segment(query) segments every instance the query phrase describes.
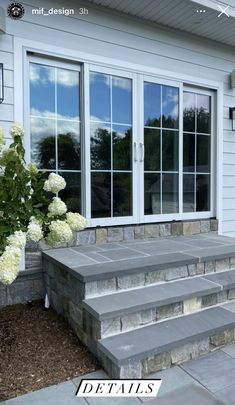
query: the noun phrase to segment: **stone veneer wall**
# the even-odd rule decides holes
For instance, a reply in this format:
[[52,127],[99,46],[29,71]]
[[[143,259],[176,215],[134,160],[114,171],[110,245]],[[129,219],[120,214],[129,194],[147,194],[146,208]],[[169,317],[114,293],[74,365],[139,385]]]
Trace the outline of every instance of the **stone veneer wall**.
[[10,305],[21,303],[26,303],[26,302],[44,298],[45,294],[45,290],[42,271],[42,268],[33,269],[20,272],[16,280],[10,285],[6,286],[0,283],[0,308]]
[[87,229],[77,234],[76,245],[96,244],[100,244],[112,242],[117,242],[138,239],[153,238],[170,236],[191,235],[210,232],[211,231],[218,231],[218,221],[215,219],[211,219],[207,220],[181,221],[172,222],[140,225],[112,227],[98,227],[94,229]]
[[[106,227],[88,228],[83,231],[74,234],[74,237],[70,244],[63,244],[59,247],[66,247],[87,245],[96,244],[102,244],[114,242],[129,241],[139,239],[145,239],[161,237],[187,235],[194,235],[202,233],[217,232],[218,228],[218,221],[215,219],[209,219],[205,220],[183,221],[161,223],[155,223],[142,225],[120,226]],[[26,270],[37,267],[42,268],[41,259],[41,251],[50,249],[50,247],[43,242],[38,244],[28,243],[26,249]]]

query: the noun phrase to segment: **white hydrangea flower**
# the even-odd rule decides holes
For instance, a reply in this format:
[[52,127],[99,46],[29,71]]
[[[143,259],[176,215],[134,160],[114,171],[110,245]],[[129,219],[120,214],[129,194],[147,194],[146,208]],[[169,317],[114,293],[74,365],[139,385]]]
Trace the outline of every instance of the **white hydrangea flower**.
[[29,224],[28,226],[27,233],[27,240],[30,240],[36,242],[40,241],[43,237],[43,233],[41,225],[38,222],[34,217]]
[[19,270],[19,265],[21,256],[21,252],[19,248],[12,246],[7,246],[4,252],[0,258],[0,282],[1,282],[6,285],[10,284],[14,281],[18,274]]
[[17,123],[15,123],[11,126],[10,131],[10,135],[11,135],[13,139],[17,136],[20,136],[22,139],[24,135],[24,130],[21,124]]
[[37,174],[38,172],[38,171],[37,167],[35,163],[29,163],[28,167],[28,171],[29,170],[31,174]]
[[50,173],[48,180],[46,180],[43,187],[45,191],[56,193],[60,191],[66,187],[66,183],[63,177],[59,175],[54,173]]
[[4,133],[2,128],[0,128],[0,151],[5,144],[5,140]]
[[58,197],[54,197],[53,200],[53,201],[48,207],[48,211],[54,216],[60,216],[67,212],[67,207],[65,203]]
[[9,149],[4,149],[2,153],[2,157],[4,161],[6,161],[18,155],[17,154],[17,153],[14,148],[7,148]]
[[13,234],[8,237],[7,238],[7,244],[13,247],[20,248],[18,249],[22,249],[25,247],[26,243],[26,235],[24,232],[20,231],[15,231],[14,234]]
[[79,231],[83,230],[86,226],[86,220],[83,216],[78,213],[76,213],[68,212],[66,215],[66,221],[70,227],[73,231]]
[[71,240],[72,236],[73,236],[72,231],[69,226],[65,221],[57,220],[56,221],[52,221],[50,225],[49,226],[49,231],[50,231],[46,239],[48,244],[52,246],[57,246],[61,244],[62,243],[67,243]]
[[9,245],[6,246],[5,250],[2,255],[1,258],[3,257],[12,255],[12,259],[16,265],[19,261],[20,263],[21,255],[21,247],[14,246],[9,244]]

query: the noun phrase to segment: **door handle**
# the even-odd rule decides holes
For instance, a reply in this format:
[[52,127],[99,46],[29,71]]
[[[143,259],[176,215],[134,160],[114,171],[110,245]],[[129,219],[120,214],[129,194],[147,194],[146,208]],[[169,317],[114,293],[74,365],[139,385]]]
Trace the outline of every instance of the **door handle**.
[[134,160],[136,163],[138,159],[137,158],[137,142],[134,142]]
[[141,155],[140,160],[142,163],[144,160],[145,152],[144,143],[142,142],[140,142]]

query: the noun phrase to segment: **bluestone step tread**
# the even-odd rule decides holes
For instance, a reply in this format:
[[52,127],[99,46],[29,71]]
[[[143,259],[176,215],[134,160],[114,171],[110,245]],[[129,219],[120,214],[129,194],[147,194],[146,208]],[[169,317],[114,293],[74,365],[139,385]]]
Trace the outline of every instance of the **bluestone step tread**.
[[76,262],[74,259],[76,254],[73,250],[73,259],[71,259],[70,253],[66,251],[66,249],[55,249],[43,252],[44,257],[53,263],[58,264],[63,268],[67,269],[73,275],[83,282],[96,281],[119,276],[123,276],[143,272],[148,272],[160,270],[173,267],[177,267],[197,263],[199,260],[187,254],[181,253],[158,254],[158,255],[139,258],[132,258],[127,260],[113,261],[102,263],[97,263],[90,265],[76,267]]
[[193,341],[214,335],[225,330],[230,329],[235,327],[235,313],[220,307],[215,307],[197,313],[163,321],[159,323],[114,336],[102,339],[98,343],[98,349],[102,352],[115,364],[119,366],[126,364],[131,360],[140,360],[172,349]]
[[[96,248],[96,252],[101,258],[103,254],[104,263],[99,262],[89,256],[89,251],[85,251],[81,248],[69,248],[53,249],[43,252],[44,258],[57,265],[67,270],[82,282],[97,281],[114,277],[139,273],[144,272],[155,271],[172,267],[177,267],[210,260],[219,260],[235,256],[235,244],[223,245],[216,244],[214,247],[194,248],[183,243],[183,240],[177,239],[165,240],[146,242],[142,241],[142,244],[135,243],[132,247],[120,243],[120,248],[116,251],[110,249],[107,251]],[[115,253],[115,258],[109,260],[106,256]],[[161,246],[165,246],[162,253]],[[145,253],[141,252],[140,245]],[[118,251],[120,251],[120,256],[119,258]],[[166,245],[169,244],[169,249]]]
[[222,286],[225,288],[229,287],[229,289],[231,289],[235,288],[235,270],[229,270],[227,271],[219,272],[202,276],[205,277],[203,278],[218,284]]
[[136,289],[114,293],[94,298],[91,298],[83,301],[83,305],[86,310],[100,320],[137,311],[155,307],[159,307],[173,303],[179,302],[194,297],[199,297],[215,293],[221,291],[222,287],[212,282],[201,277],[196,277],[187,279],[159,284],[152,286],[147,286]]
[[188,250],[184,253],[188,252],[186,253],[200,259],[200,261],[211,260],[218,260],[223,259],[229,257],[234,257],[235,255],[235,245],[231,243],[231,245],[208,247],[209,248],[197,249]]

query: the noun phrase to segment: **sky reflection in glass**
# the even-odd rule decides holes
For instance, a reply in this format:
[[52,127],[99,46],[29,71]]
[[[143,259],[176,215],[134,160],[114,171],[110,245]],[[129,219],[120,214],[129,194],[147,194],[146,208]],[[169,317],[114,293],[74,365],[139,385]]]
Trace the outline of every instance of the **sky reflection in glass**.
[[[80,172],[81,164],[80,151],[80,72],[75,70],[53,66],[48,66],[37,63],[30,63],[30,110],[31,118],[30,122],[31,144],[31,158],[37,165],[40,169],[56,171],[60,170],[63,177],[68,177],[68,181],[64,195],[65,201],[70,209],[74,211],[80,210],[81,179]],[[70,170],[70,174],[67,173],[62,170]]]
[[30,66],[30,107],[31,115],[41,116],[48,117],[55,117],[55,67],[50,67],[44,66],[39,64],[31,63]]

